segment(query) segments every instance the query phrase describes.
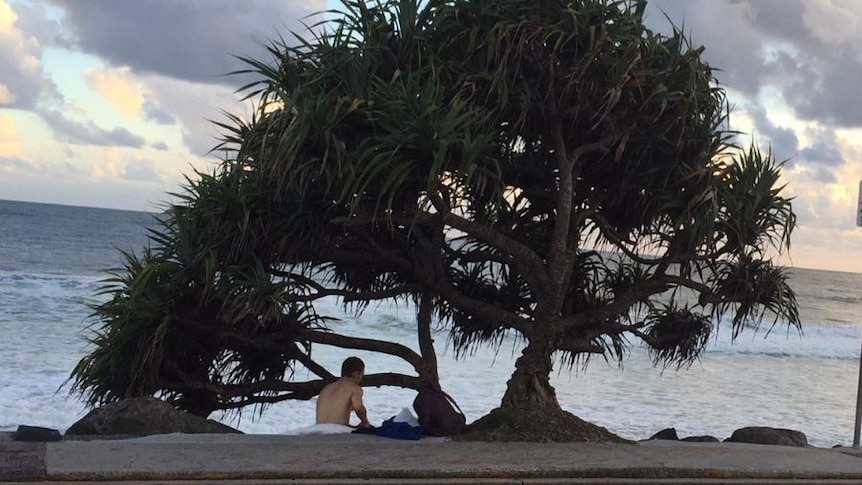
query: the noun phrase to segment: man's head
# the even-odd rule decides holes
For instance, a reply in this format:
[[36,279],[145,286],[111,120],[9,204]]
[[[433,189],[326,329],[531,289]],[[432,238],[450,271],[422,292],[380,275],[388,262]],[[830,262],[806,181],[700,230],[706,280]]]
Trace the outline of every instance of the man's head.
[[364,375],[365,363],[357,357],[349,357],[343,361],[341,373],[341,377],[351,378],[359,382]]

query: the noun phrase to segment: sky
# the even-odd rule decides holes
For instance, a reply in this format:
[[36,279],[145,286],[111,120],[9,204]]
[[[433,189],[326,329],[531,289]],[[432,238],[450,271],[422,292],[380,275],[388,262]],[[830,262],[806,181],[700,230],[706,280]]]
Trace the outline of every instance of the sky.
[[[303,30],[310,14],[335,6],[324,0],[144,0],[0,0],[0,199],[122,209],[157,211],[195,170],[209,171],[219,157],[209,151],[217,144],[219,133],[212,121],[224,121],[226,112],[243,116],[252,112],[235,91],[246,79],[225,75],[243,66],[234,56],[269,59],[263,47],[267,40]],[[862,272],[862,228],[855,227],[862,154],[862,0],[650,0],[646,24],[655,31],[669,32],[671,21],[689,35],[695,45],[705,47],[704,56],[713,68],[732,105],[731,128],[750,134],[752,141],[785,162],[781,177],[799,220],[789,253],[781,262],[787,265],[809,268]]]

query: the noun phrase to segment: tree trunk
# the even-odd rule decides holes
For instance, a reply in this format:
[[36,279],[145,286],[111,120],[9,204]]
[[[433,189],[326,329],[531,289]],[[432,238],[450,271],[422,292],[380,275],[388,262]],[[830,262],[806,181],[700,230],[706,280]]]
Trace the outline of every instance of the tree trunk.
[[432,387],[439,388],[439,381],[438,366],[431,327],[433,312],[433,304],[431,296],[424,292],[420,297],[419,307],[417,316],[418,332],[418,340],[422,361],[421,367],[417,368],[421,385],[427,385]]
[[585,441],[590,442],[622,442],[623,440],[606,429],[587,422],[562,409],[559,404],[555,391],[550,384],[550,376],[553,369],[552,358],[554,352],[553,339],[532,337],[516,362],[514,373],[509,381],[500,407],[470,425],[483,440],[496,441],[557,442]]
[[550,384],[550,375],[553,367],[552,363],[553,347],[550,343],[542,339],[532,339],[527,345],[515,364],[515,371],[507,384],[507,388],[502,400],[501,407],[513,415],[532,415],[536,413],[555,413],[561,411],[554,388]]

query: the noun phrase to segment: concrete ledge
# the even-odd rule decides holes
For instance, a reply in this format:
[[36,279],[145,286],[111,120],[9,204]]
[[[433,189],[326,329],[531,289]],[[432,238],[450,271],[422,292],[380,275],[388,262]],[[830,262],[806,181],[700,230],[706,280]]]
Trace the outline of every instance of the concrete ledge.
[[[541,478],[531,479],[510,478],[494,479],[453,478],[445,479],[405,479],[401,478],[389,479],[331,479],[320,478],[316,479],[230,480],[165,480],[101,481],[93,482],[71,481],[49,481],[54,484],[70,484],[97,483],[101,485],[128,485],[158,483],[162,485],[198,485],[205,483],[231,485],[271,485],[280,484],[303,485],[393,485],[397,484],[416,485],[556,485],[572,484],[628,485],[641,483],[651,485],[721,484],[734,485],[785,485],[789,483],[796,485],[859,485],[859,480],[808,479],[796,480],[744,478],[693,478],[666,479],[632,478],[559,478],[545,479]],[[8,485],[16,484],[23,485],[33,482],[3,482]]]
[[165,435],[135,439],[72,441],[41,444],[0,441],[0,480],[70,482],[93,481],[103,482],[218,483],[370,483],[454,484],[459,483],[519,484],[598,483],[737,483],[778,483],[792,479],[796,483],[849,483],[862,481],[862,458],[837,450],[723,443],[647,442],[626,445],[595,443],[481,443],[445,442],[438,440],[403,441],[364,435],[294,436],[274,435]]
[[45,455],[46,447],[44,443],[25,443],[2,439],[0,443],[0,482],[19,480],[44,480],[46,476],[46,468]]

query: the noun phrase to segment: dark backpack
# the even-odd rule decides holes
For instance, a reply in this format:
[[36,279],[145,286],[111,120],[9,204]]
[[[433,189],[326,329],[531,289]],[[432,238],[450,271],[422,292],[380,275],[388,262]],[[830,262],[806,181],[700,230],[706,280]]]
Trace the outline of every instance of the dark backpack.
[[466,424],[466,417],[452,397],[443,391],[429,387],[422,387],[413,402],[413,408],[417,415],[419,423],[425,435],[436,436],[447,436],[459,432]]

